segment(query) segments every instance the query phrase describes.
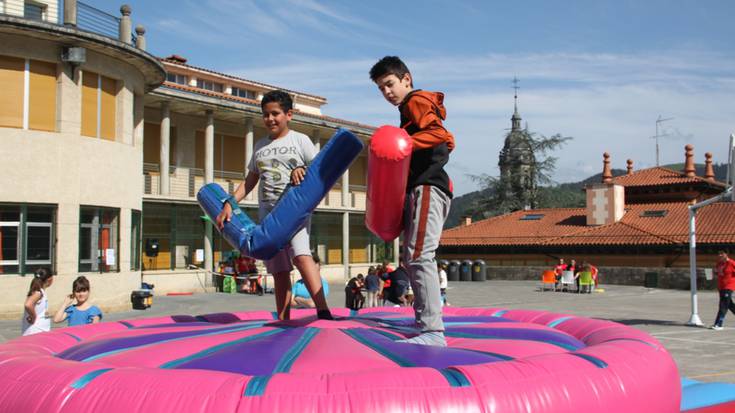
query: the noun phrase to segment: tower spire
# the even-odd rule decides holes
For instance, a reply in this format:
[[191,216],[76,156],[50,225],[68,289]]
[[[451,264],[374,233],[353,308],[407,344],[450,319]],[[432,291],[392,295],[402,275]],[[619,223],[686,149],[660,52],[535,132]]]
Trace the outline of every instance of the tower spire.
[[511,131],[521,130],[521,117],[518,111],[517,103],[518,95],[517,93],[519,88],[518,84],[520,81],[515,75],[512,82],[515,85],[513,86],[514,92],[514,112],[512,118],[511,117],[512,123],[512,127]]

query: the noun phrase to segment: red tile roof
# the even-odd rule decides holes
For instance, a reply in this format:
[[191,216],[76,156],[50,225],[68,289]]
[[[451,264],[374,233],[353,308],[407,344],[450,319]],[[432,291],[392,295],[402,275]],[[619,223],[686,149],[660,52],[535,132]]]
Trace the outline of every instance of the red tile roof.
[[[260,102],[256,100],[232,95],[222,92],[216,92],[191,86],[179,84],[167,81],[161,86],[164,87],[184,91],[217,98],[249,104],[260,108]],[[376,129],[375,126],[368,125],[346,120],[322,115],[318,115],[294,109],[294,113],[301,116],[324,120],[344,125],[348,125],[368,129]]]
[[[626,213],[619,222],[600,226],[586,226],[585,209],[544,209],[528,211],[520,211],[480,221],[467,226],[445,230],[442,235],[440,246],[575,246],[596,245],[603,246],[626,245],[671,245],[688,243],[689,230],[688,205],[685,201],[653,204],[634,204],[626,206]],[[735,203],[723,203],[710,204],[697,212],[697,242],[701,244],[714,244],[735,243]],[[664,217],[650,217],[642,216],[645,211],[663,211],[667,211]],[[519,220],[527,214],[544,214],[540,220]]]
[[636,171],[629,175],[624,175],[613,178],[613,183],[627,187],[654,186],[700,183],[706,183],[726,188],[725,184],[717,181],[711,182],[702,177],[697,176],[691,177],[687,177],[684,173],[663,167],[653,167]]
[[[326,104],[326,98],[315,95],[282,88],[264,83],[254,81],[208,69],[195,66],[184,63],[187,60],[182,58],[179,56],[173,55],[168,58],[159,58],[160,61],[164,63],[164,66],[170,65],[183,67],[185,69],[192,69],[209,73],[218,76],[262,87],[268,89],[274,90],[278,89],[318,100],[322,100]],[[178,59],[183,59],[183,62]]]
[[[467,226],[451,228],[442,233],[441,245],[536,245],[541,241],[551,238],[578,232],[586,226],[585,208],[559,208],[557,209],[541,209],[529,211],[520,211],[475,222]],[[527,214],[543,214],[540,220],[520,220]]]

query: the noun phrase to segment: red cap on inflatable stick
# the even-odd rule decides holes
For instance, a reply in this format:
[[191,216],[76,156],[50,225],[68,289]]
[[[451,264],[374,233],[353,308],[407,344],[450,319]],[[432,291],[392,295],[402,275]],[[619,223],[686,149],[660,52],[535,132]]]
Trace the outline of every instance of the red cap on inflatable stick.
[[376,130],[371,139],[369,150],[368,165],[367,208],[365,219],[366,227],[377,236],[387,242],[393,240],[398,237],[402,229],[402,218],[412,150],[412,140],[405,130],[392,126],[382,126]]

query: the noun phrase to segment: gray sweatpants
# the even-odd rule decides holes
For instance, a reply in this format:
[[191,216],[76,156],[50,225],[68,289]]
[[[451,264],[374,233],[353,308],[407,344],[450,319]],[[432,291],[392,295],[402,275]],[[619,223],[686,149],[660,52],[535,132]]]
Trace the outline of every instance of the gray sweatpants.
[[437,188],[429,185],[423,185],[415,188],[407,194],[404,210],[404,234],[403,262],[408,271],[414,295],[414,307],[416,322],[422,331],[443,331],[442,310],[438,271],[434,253],[438,247],[444,223],[449,212],[451,200],[449,196]]

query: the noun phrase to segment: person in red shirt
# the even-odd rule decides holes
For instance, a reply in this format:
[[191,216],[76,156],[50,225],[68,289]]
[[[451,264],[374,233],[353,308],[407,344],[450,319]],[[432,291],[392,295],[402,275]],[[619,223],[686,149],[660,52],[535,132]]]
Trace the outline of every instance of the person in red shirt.
[[565,263],[564,258],[559,258],[559,264],[554,267],[554,269],[556,276],[556,280],[557,288],[561,279],[562,273],[562,272],[566,270],[567,265]]
[[728,309],[735,314],[735,304],[732,300],[732,294],[735,289],[735,260],[729,258],[725,251],[718,251],[718,262],[715,269],[718,279],[719,301],[719,307],[715,322],[710,328],[718,331],[723,329],[723,323]]
[[594,286],[596,290],[598,287],[598,271],[597,267],[596,267],[591,264],[589,264],[591,274],[594,281]]

